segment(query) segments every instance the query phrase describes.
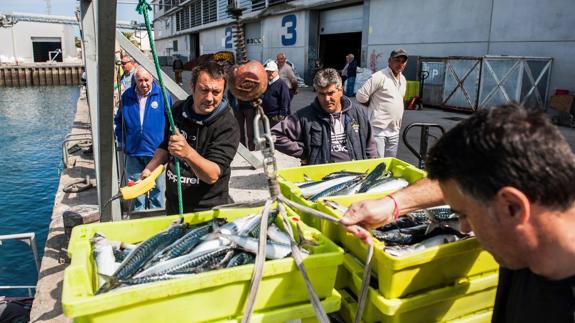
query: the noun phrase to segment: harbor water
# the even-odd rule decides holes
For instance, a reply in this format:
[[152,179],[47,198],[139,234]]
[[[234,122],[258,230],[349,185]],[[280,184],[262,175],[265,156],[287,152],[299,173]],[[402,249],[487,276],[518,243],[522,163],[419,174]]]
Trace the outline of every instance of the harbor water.
[[[42,256],[59,180],[59,170],[62,166],[61,159],[61,143],[72,127],[80,88],[76,86],[52,86],[48,87],[0,88],[0,235],[29,232],[35,232],[40,258]],[[18,241],[6,241],[0,247],[0,286],[11,285],[36,285],[37,273],[31,250],[25,243]],[[16,296],[17,293],[0,291],[0,295]]]

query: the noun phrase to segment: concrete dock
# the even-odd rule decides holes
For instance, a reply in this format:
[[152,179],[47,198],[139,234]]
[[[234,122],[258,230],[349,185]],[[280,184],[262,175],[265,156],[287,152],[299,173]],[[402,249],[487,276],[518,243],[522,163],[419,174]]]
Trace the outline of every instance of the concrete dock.
[[[95,179],[94,163],[91,156],[78,152],[70,157],[70,162],[74,167],[64,169],[56,194],[52,218],[42,261],[34,304],[31,315],[31,322],[70,322],[72,320],[63,316],[61,304],[63,273],[67,265],[66,246],[62,217],[62,213],[71,208],[83,205],[96,205],[97,201],[96,188],[77,193],[64,193],[61,189],[73,182],[89,176]],[[232,164],[232,178],[230,182],[230,193],[236,202],[243,202],[261,200],[269,197],[265,178],[261,169],[252,170],[248,163],[237,154]],[[415,122],[436,123],[441,125],[447,130],[454,126],[459,121],[467,118],[469,114],[454,112],[448,112],[436,109],[425,108],[419,111],[406,111],[404,115],[403,127]],[[89,133],[89,115],[87,101],[83,92],[77,104],[77,110],[72,133]],[[304,88],[295,96],[292,106],[292,112],[312,102],[315,96],[311,88]],[[299,160],[276,152],[278,168],[296,167],[300,165]],[[401,141],[398,158],[416,165],[418,161]],[[575,150],[575,129],[561,127],[561,131],[567,138],[573,150]],[[415,147],[419,148],[419,131],[414,131],[409,134],[408,139]],[[184,77],[185,87],[189,93],[189,72],[185,72]],[[255,152],[256,156],[261,159],[261,153]]]

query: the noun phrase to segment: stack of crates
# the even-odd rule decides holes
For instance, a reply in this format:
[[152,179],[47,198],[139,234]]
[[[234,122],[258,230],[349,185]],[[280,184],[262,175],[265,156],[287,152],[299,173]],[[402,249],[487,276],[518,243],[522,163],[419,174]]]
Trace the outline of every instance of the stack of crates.
[[[113,290],[107,293],[95,295],[99,285],[90,240],[97,232],[105,235],[108,239],[130,243],[140,242],[167,228],[178,216],[163,216],[151,218],[110,223],[101,223],[84,225],[74,228],[68,249],[71,265],[65,270],[62,303],[65,316],[73,317],[75,322],[240,322],[249,291],[254,265],[247,265],[195,274],[188,277],[139,285]],[[262,280],[256,300],[252,322],[274,322],[291,320],[314,321],[315,314],[307,293],[304,281],[292,258],[265,261]],[[343,250],[316,230],[305,225],[300,225],[305,239],[314,241],[317,245],[310,247],[310,255],[304,258],[304,264],[311,282],[327,314],[340,310],[341,297],[334,287],[338,269],[343,260]],[[216,218],[225,218],[229,221],[260,212],[262,208],[225,209],[184,214],[184,221],[191,224],[200,223]],[[297,236],[296,223],[302,223],[298,216],[288,209],[293,230]],[[283,224],[278,216],[275,223],[281,228]]]
[[[443,321],[468,322],[486,322],[490,320],[497,284],[497,275],[498,265],[491,255],[483,250],[475,238],[471,238],[426,249],[397,257],[387,254],[384,250],[385,244],[374,238],[375,246],[372,264],[372,280],[363,317],[364,322],[420,322]],[[342,308],[339,313],[348,322],[353,322],[363,271],[368,249],[364,243],[335,223],[302,215],[302,219],[318,229],[328,237],[343,247],[346,253],[343,264],[339,269],[336,287],[342,296]],[[372,170],[382,159],[303,167],[279,171],[282,193],[290,195],[292,200],[315,208],[337,218],[343,216],[340,212],[331,208],[321,200],[313,203],[302,198],[300,189],[293,183],[303,181],[303,174],[316,180],[336,170],[364,171],[365,166]],[[424,177],[425,172],[394,158],[383,158],[388,168],[394,175],[403,177],[412,183]],[[355,202],[367,199],[382,198],[391,192],[370,194],[370,193],[328,198],[346,207]]]
[[415,97],[418,97],[420,94],[420,82],[418,81],[407,81],[406,88],[406,92],[404,98],[404,102],[408,102]]

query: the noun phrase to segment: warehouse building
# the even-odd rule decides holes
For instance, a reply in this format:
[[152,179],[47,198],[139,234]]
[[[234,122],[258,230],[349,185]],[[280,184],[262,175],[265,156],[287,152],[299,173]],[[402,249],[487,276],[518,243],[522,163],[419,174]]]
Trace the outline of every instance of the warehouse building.
[[[572,77],[575,73],[575,20],[571,17],[575,7],[573,0],[501,0],[479,1],[449,0],[417,0],[407,1],[393,0],[335,1],[313,0],[276,1],[270,0],[239,0],[240,7],[245,8],[243,15],[249,59],[264,61],[283,51],[309,85],[315,60],[321,59],[326,67],[342,68],[345,63],[345,54],[354,53],[361,66],[374,70],[386,67],[388,54],[394,48],[403,46],[412,56],[408,78],[417,79],[417,56],[428,57],[505,55],[551,58],[545,82],[550,92],[557,88],[575,91],[575,83]],[[167,64],[174,54],[191,60],[202,54],[233,49],[231,26],[232,21],[227,13],[228,0],[157,0],[154,15],[155,36],[159,53]],[[532,71],[529,76],[537,79],[539,71]]]
[[71,17],[55,16],[23,13],[0,13],[0,54],[0,63],[42,63],[50,61],[56,62],[75,63],[82,62],[75,46],[75,37],[78,31],[77,22],[75,18]]

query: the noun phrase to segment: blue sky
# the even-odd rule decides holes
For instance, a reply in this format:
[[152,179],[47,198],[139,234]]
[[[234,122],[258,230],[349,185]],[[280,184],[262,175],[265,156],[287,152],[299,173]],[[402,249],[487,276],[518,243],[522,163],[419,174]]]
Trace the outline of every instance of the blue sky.
[[[10,11],[27,13],[46,14],[47,8],[47,0],[0,0],[0,11]],[[138,0],[118,0],[117,9],[117,20],[126,21],[136,20],[139,22],[143,22],[143,17],[139,15],[135,10]],[[78,4],[77,0],[48,0],[51,4],[51,15],[68,16],[73,17],[75,9]]]

